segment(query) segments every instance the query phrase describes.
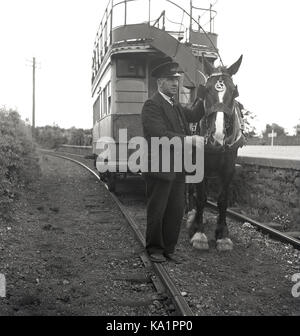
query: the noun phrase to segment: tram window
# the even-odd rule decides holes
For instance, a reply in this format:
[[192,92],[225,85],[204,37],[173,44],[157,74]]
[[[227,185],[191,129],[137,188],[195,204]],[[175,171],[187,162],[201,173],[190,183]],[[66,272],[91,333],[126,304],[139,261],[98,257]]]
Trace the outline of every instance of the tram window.
[[111,114],[111,82],[109,82],[107,86],[107,103],[108,105],[107,110],[108,114]]
[[103,94],[101,91],[100,96],[100,120],[103,116]]
[[107,114],[107,87],[105,87],[103,91],[103,115],[106,116]]
[[111,97],[108,97],[108,114],[111,114]]
[[101,119],[105,117],[107,115],[111,114],[111,82],[109,82],[100,93],[100,101],[99,105],[100,105],[101,109],[100,116],[101,114]]
[[117,77],[129,77],[145,78],[145,61],[141,59],[140,59],[119,58],[118,60],[117,58]]
[[93,106],[94,118],[94,123],[100,119],[100,95],[96,100]]
[[101,118],[105,117],[106,113],[106,107],[105,94],[104,89],[101,93]]
[[111,83],[110,81],[107,85],[107,96],[110,97],[111,95]]

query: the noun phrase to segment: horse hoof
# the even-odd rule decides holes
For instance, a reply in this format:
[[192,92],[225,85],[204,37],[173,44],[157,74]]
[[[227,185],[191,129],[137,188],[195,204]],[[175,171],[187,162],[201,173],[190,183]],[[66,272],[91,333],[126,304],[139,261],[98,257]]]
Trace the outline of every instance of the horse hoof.
[[230,238],[225,238],[217,240],[217,250],[220,251],[231,251],[233,248],[233,243]]
[[196,241],[195,240],[192,244],[193,248],[197,249],[198,250],[203,250],[201,251],[209,250],[209,246],[208,243]]
[[192,243],[193,248],[200,250],[208,250],[209,248],[207,236],[203,233],[198,233],[200,232],[196,233],[195,233],[191,240],[191,245]]
[[187,213],[187,219],[186,223],[187,229],[191,228],[192,225],[195,219],[196,215],[196,211],[197,210],[193,209]]

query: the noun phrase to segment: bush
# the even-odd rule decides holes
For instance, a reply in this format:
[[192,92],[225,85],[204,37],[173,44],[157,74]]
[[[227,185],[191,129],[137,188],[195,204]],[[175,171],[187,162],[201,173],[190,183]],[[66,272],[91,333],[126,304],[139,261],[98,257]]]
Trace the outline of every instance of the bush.
[[0,108],[0,216],[2,217],[7,215],[9,209],[9,205],[14,201],[20,189],[34,180],[39,172],[38,161],[35,152],[35,148],[30,135],[30,130],[20,118],[19,114],[13,110],[7,110],[3,108]]
[[60,145],[64,144],[82,146],[90,146],[92,143],[92,129],[83,130],[85,129],[77,129],[73,127],[69,129],[65,129],[61,128],[56,125],[52,126],[45,126],[36,128],[35,137],[36,142],[41,146],[45,148],[52,149],[57,149]]
[[64,133],[64,130],[59,128],[58,126],[43,126],[45,127],[40,127],[36,128],[35,133],[35,139],[38,144],[45,148],[52,149],[58,148],[60,145],[65,144],[69,141]]

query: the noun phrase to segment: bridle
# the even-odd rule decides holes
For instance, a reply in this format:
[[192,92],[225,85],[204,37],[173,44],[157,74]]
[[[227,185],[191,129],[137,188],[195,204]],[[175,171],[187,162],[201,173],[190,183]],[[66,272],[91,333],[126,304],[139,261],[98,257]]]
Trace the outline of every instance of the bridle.
[[[238,96],[236,87],[236,92],[233,92],[232,98],[233,102],[231,108],[224,103],[217,102],[208,108],[206,98],[204,100],[205,115],[201,122],[201,126],[204,127],[205,132],[204,135],[205,145],[210,148],[216,150],[220,151],[224,151],[229,149],[233,149],[235,144],[239,139],[241,135],[241,131],[237,138],[231,143],[227,143],[233,135],[234,131],[235,122],[235,118],[240,118],[240,114],[237,110],[238,106],[237,102],[234,99]],[[225,130],[225,137],[223,145],[219,144],[216,147],[215,142],[211,143],[213,133],[212,124],[209,119],[211,118],[212,114],[216,114],[218,112],[224,112]],[[226,86],[221,76],[231,76],[225,73],[220,72],[211,74],[207,79],[206,82],[207,85],[208,80],[213,77],[220,76],[219,80],[215,83],[214,87],[217,92],[222,95],[222,92],[226,93]],[[232,134],[227,134],[227,131],[232,127]],[[237,123],[241,125],[241,119]]]

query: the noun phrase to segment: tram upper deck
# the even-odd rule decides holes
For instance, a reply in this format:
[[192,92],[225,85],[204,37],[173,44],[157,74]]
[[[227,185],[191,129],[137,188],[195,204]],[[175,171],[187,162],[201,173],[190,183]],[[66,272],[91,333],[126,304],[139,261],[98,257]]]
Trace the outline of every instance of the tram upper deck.
[[[99,137],[111,137],[118,143],[118,130],[127,128],[128,138],[141,135],[140,115],[143,104],[156,90],[156,82],[150,75],[156,59],[166,56],[170,56],[178,63],[184,72],[179,99],[183,103],[189,104],[194,98],[195,87],[204,80],[199,70],[202,71],[202,55],[213,62],[217,57],[217,36],[214,32],[214,22],[216,13],[211,7],[207,9],[196,7],[196,3],[201,3],[201,1],[184,1],[185,5],[189,4],[188,8],[180,6],[183,1],[157,0],[111,0],[108,4],[98,29],[94,45],[92,65],[92,87],[93,109],[93,150],[96,154],[95,145]],[[201,28],[205,21],[209,23],[208,30],[204,32]]]

